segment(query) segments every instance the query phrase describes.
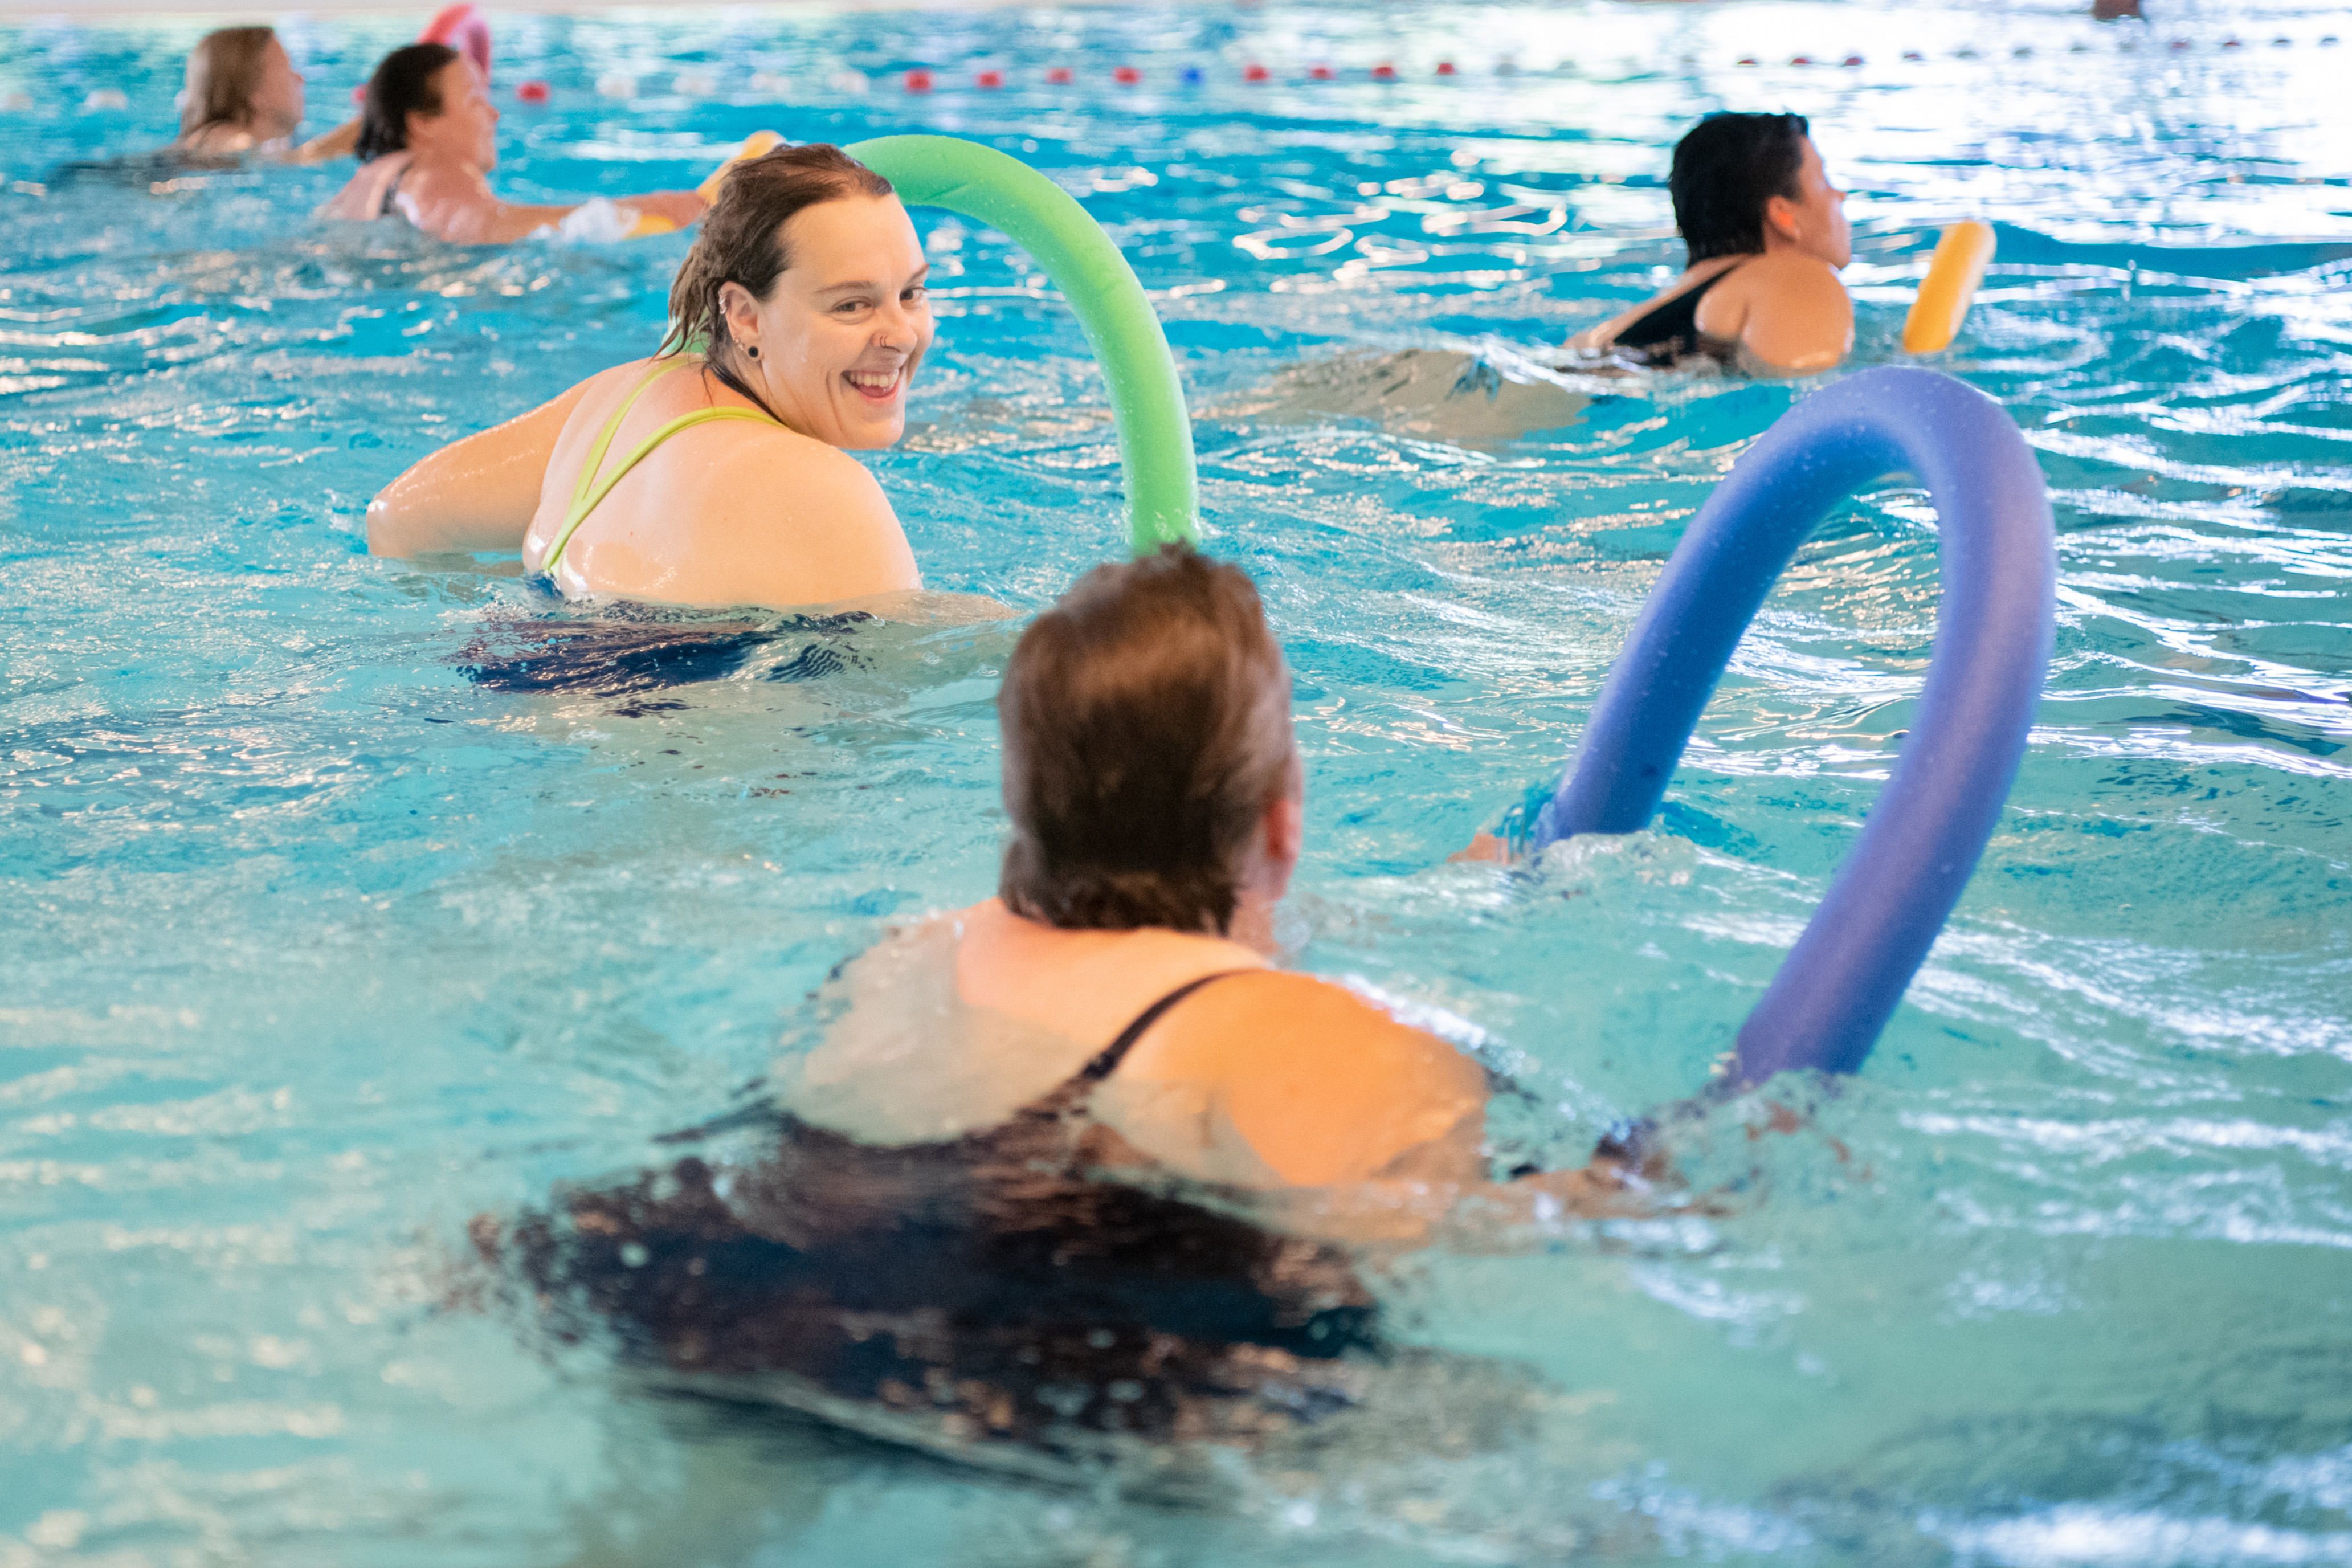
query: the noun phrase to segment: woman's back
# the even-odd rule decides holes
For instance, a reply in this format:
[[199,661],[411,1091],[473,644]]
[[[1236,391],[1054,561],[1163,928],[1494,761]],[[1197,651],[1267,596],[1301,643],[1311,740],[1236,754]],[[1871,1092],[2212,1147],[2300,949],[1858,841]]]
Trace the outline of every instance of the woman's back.
[[1118,1047],[1118,1060],[1077,1107],[1104,1131],[1092,1154],[1108,1165],[1150,1165],[1182,1179],[1263,1192],[1361,1182],[1381,1175],[1402,1156],[1443,1154],[1461,1179],[1475,1179],[1475,1149],[1448,1136],[1475,1126],[1486,1092],[1482,1070],[1450,1047],[1335,984],[1273,969],[1253,948],[1223,937],[1162,929],[1064,931],[1020,918],[994,900],[897,934],[845,968],[845,1009],[819,1047],[788,1070],[779,1098],[787,1111],[867,1143],[887,1145],[957,1137],[994,1127],[1070,1080],[1104,1049]]
[[[1163,931],[1170,942],[1080,955],[1068,1015],[1085,1016],[1117,988],[1108,963],[1131,958],[1158,979],[1219,960],[1238,966],[1193,976],[1147,1005],[1101,1049],[965,1000],[956,980],[964,921],[934,920],[876,950],[845,974],[851,1022],[784,1088],[782,1110],[761,1110],[673,1140],[697,1142],[750,1131],[753,1142],[614,1184],[559,1193],[552,1212],[477,1235],[488,1260],[517,1266],[559,1335],[610,1323],[634,1359],[663,1381],[773,1400],[929,1447],[994,1439],[1071,1454],[1113,1437],[1255,1443],[1349,1406],[1362,1384],[1349,1352],[1378,1350],[1377,1308],[1348,1248],[1229,1213],[1150,1165],[1096,1110],[1146,1037],[1195,994],[1274,976],[1244,949]],[[1003,957],[1003,942],[982,937],[982,957]]]

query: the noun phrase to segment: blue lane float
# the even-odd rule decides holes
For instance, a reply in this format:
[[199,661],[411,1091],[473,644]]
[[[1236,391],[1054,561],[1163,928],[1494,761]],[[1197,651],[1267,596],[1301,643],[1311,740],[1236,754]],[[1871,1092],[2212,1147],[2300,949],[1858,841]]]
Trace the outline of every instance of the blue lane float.
[[1581,833],[1627,834],[1648,826],[1688,739],[1744,630],[1796,550],[1832,507],[1873,479],[1907,469],[1931,492],[1939,521],[1942,613],[1915,722],[1893,776],[1818,910],[1739,1032],[1727,1088],[1748,1087],[1791,1068],[1850,1073],[1862,1065],[1965,887],[1996,824],[2021,762],[2051,651],[2054,612],[2054,534],[2044,479],[2014,423],[1994,400],[1948,375],[1920,368],[1881,366],[1820,391],[1789,411],[1740,458],[1694,520],[1642,612],[1582,739],[1574,764],[1535,824],[1535,847]]

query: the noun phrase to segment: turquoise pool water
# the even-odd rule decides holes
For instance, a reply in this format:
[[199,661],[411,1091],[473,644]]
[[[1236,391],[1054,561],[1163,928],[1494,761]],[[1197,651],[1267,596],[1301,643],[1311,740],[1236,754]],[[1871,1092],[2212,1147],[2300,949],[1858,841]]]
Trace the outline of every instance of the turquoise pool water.
[[[1574,423],[1508,440],[1379,408],[1336,354],[1557,341],[1678,266],[1661,179],[1671,137],[1712,107],[1798,108],[1854,195],[1860,364],[1887,362],[1935,225],[1992,216],[2002,254],[1948,367],[2009,405],[2043,462],[2060,524],[2059,648],[2032,748],[1982,869],[1865,1073],[1801,1135],[1751,1141],[1728,1111],[1685,1151],[1692,1179],[1746,1185],[1725,1218],[1570,1229],[1519,1256],[1423,1258],[1385,1283],[1402,1336],[1531,1393],[1498,1437],[1468,1392],[1199,1507],[1005,1483],[752,1414],[636,1393],[594,1352],[542,1359],[501,1321],[441,1308],[466,1219],[639,1161],[767,1068],[824,973],[898,918],[984,894],[995,870],[993,681],[1013,630],[780,630],[669,679],[499,563],[384,563],[363,553],[364,499],[413,458],[653,342],[683,240],[468,252],[312,222],[336,170],[160,181],[60,165],[163,141],[190,23],[16,26],[1,37],[0,353],[0,1563],[1488,1563],[2158,1564],[2352,1563],[2352,152],[2324,8],[2248,5],[2108,27],[2054,5],[1275,4],[1244,9],[499,15],[507,188],[534,195],[687,183],[752,128],[844,140],[896,129],[978,135],[1046,167],[1118,236],[1161,305],[1192,396],[1213,545],[1257,573],[1297,670],[1313,857],[1289,920],[1298,964],[1454,1013],[1542,1096],[1504,1130],[1556,1157],[1700,1081],[1804,920],[1889,766],[1927,657],[1936,598],[1933,514],[1900,485],[1844,508],[1802,554],[1726,679],[1654,833],[1574,847],[1531,877],[1441,863],[1565,757],[1659,561],[1717,475],[1802,388],[1694,377],[1586,383]],[[1036,608],[1120,538],[1115,451],[1076,326],[995,236],[929,216],[942,327],[906,448],[877,458],[932,584]],[[335,107],[399,29],[373,20],[287,24],[320,107]],[[494,679],[555,635],[599,637],[562,690]],[[1358,402],[1335,415],[1293,395],[1300,366]],[[526,75],[556,84],[545,110],[507,96]]]

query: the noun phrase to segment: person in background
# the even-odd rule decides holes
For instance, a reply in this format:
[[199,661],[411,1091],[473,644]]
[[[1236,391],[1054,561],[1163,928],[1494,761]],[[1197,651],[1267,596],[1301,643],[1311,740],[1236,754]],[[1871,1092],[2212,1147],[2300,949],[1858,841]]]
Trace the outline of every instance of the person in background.
[[1833,368],[1853,346],[1853,305],[1836,273],[1852,259],[1843,192],[1832,185],[1803,116],[1726,112],[1703,120],[1675,145],[1668,181],[1674,212],[1688,252],[1686,268],[1672,287],[1634,309],[1571,339],[1569,346],[1657,367],[1704,355],[1763,376],[1806,374]]
[[254,153],[305,163],[349,154],[357,142],[360,126],[355,119],[299,147],[292,142],[306,114],[305,80],[273,30],[266,26],[218,29],[201,39],[187,59],[179,135],[167,151],[171,154],[187,160],[228,160]]
[[323,216],[361,222],[397,215],[429,235],[463,245],[508,243],[563,224],[592,207],[604,212],[611,238],[625,236],[641,216],[661,217],[683,228],[700,219],[707,205],[691,191],[654,192],[613,203],[533,205],[505,202],[493,194],[486,175],[498,165],[497,132],[499,117],[478,69],[462,54],[446,45],[420,43],[395,49],[379,64],[367,87],[355,149],[362,166],[341,193],[320,211]]

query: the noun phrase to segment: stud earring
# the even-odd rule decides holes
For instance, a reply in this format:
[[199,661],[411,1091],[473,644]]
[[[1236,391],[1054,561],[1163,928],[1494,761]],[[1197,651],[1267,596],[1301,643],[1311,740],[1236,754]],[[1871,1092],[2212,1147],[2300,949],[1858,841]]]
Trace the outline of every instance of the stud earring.
[[760,357],[759,348],[755,345],[749,347],[746,352],[751,359],[756,360]]

